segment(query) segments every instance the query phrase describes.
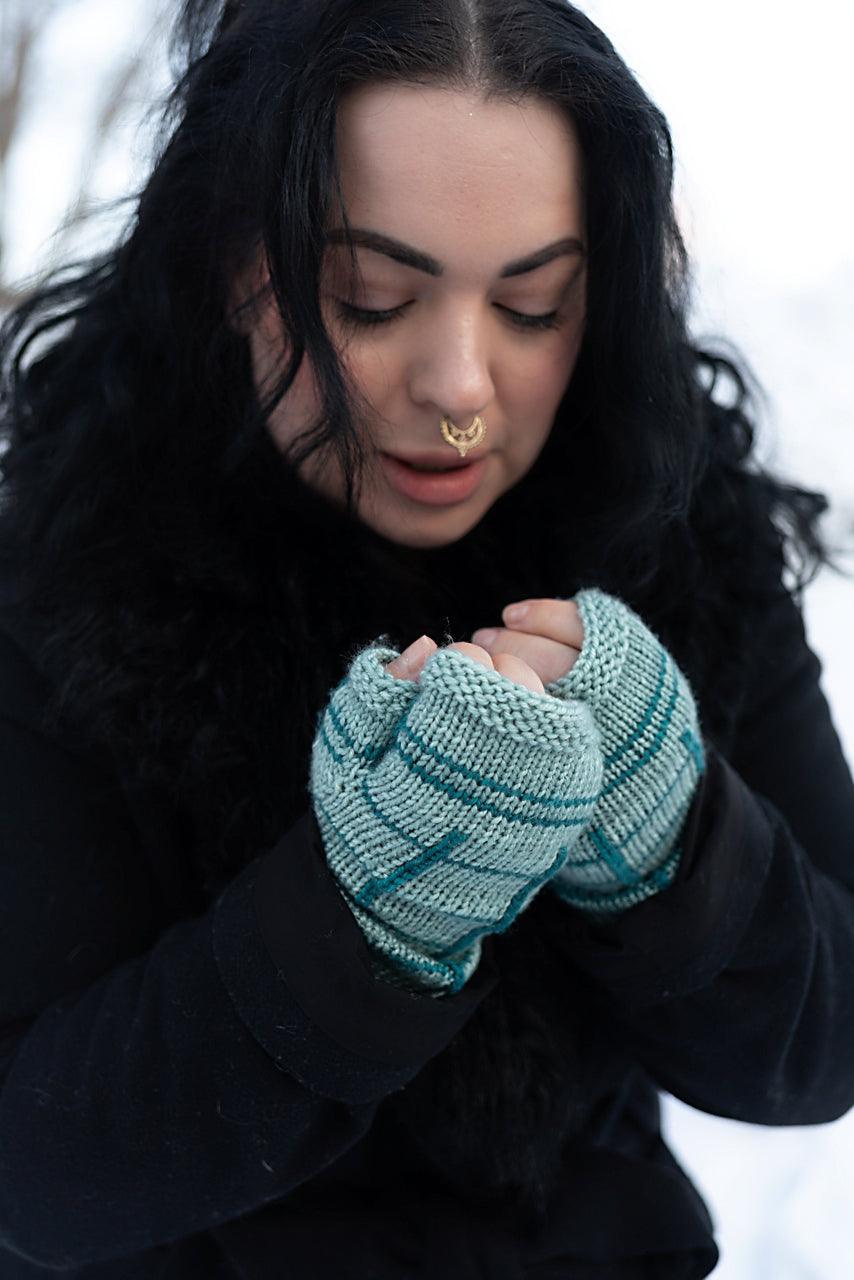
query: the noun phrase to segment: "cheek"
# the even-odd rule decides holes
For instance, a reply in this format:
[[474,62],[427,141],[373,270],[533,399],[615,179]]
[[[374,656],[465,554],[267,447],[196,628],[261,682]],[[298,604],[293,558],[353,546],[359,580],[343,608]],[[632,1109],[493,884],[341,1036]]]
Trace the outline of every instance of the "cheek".
[[543,348],[517,369],[517,376],[508,383],[509,391],[515,401],[515,408],[530,420],[548,420],[548,425],[571,379],[580,348],[581,334],[574,331],[569,335],[561,333],[558,341],[543,344]]
[[382,335],[376,340],[366,337],[348,335],[331,327],[340,365],[358,389],[374,407],[380,408],[387,396],[403,381],[406,361],[394,339],[390,340],[387,333]]
[[526,430],[514,432],[514,437],[508,448],[514,466],[523,474],[539,454],[551,432],[556,412],[570,382],[581,345],[581,332],[574,329],[571,334],[561,333],[559,342],[548,344],[549,350],[540,352],[505,383],[505,401],[510,421],[517,424],[526,423]]

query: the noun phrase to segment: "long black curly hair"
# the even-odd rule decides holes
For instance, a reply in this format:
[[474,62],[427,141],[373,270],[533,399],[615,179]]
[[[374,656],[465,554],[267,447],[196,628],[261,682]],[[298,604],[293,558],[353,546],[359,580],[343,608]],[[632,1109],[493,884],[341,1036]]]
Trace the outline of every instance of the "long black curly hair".
[[[755,383],[739,358],[699,347],[689,337],[690,269],[672,205],[673,155],[668,125],[598,27],[564,0],[243,0],[188,0],[173,45],[184,66],[164,114],[160,153],[121,243],[98,260],[57,273],[8,316],[0,335],[2,454],[0,550],[14,564],[19,590],[6,618],[55,689],[45,724],[109,755],[121,772],[164,791],[188,819],[190,856],[206,901],[307,808],[308,761],[317,716],[356,649],[382,634],[400,648],[425,631],[442,644],[495,621],[506,601],[525,596],[565,596],[594,583],[632,603],[669,646],[696,689],[706,735],[726,749],[749,677],[751,631],[770,557],[789,567],[798,593],[830,557],[818,527],[827,499],[769,475],[753,459]],[[355,84],[394,82],[442,84],[515,100],[530,94],[554,103],[574,122],[584,155],[589,247],[587,317],[582,349],[548,441],[532,471],[454,546],[420,550],[393,545],[355,518],[364,449],[363,422],[319,310],[318,281],[329,214],[339,196],[335,132],[337,101]],[[418,1082],[446,1101],[445,1170],[475,1154],[483,1183],[537,1197],[549,1174],[534,1152],[538,1142],[582,1126],[599,1062],[564,1003],[548,1004],[548,958],[537,930],[542,894],[500,942],[506,978]],[[277,385],[262,397],[254,387],[247,342],[229,312],[230,281],[263,248],[291,352]],[[274,444],[266,420],[306,356],[315,370],[323,410],[287,458]],[[335,452],[347,478],[347,505],[335,509],[298,480],[295,467],[314,450]]]

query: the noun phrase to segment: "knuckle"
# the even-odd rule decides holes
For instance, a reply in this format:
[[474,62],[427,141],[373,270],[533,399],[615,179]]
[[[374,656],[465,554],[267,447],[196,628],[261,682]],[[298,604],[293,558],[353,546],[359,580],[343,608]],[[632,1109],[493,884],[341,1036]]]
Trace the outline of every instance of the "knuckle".
[[455,650],[462,653],[485,666],[493,667],[493,660],[489,653],[482,647],[471,642],[462,641],[453,643],[445,647],[449,650]]

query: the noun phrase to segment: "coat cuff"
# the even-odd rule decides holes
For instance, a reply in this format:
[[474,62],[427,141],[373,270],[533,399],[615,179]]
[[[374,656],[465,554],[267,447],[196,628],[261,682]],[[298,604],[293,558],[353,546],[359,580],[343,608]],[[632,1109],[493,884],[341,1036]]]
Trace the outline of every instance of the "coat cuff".
[[455,1036],[499,979],[490,937],[484,939],[479,967],[459,994],[439,997],[406,991],[384,982],[373,975],[368,945],[329,871],[313,812],[307,811],[267,855],[257,859],[231,882],[218,901],[214,931],[214,947],[222,976],[242,1020],[279,1067],[319,1094],[352,1103],[375,1101],[406,1085]]
[[700,779],[680,840],[682,855],[675,878],[669,887],[616,917],[597,922],[562,903],[549,917],[560,951],[599,986],[606,989],[617,1007],[633,1008],[687,995],[709,985],[731,960],[757,906],[771,864],[774,835],[758,798],[713,746],[706,742],[706,768]]

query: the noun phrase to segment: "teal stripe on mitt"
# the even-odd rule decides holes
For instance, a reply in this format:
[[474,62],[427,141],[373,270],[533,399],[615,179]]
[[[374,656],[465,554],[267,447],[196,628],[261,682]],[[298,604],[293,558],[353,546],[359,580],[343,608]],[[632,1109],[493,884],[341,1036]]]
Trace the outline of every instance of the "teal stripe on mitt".
[[589,706],[601,731],[604,761],[603,790],[591,824],[550,886],[569,904],[596,917],[621,912],[667,887],[675,876],[681,854],[679,840],[700,777],[706,765],[695,700],[686,679],[668,651],[634,611],[617,598],[593,587],[574,596],[585,632],[581,652],[570,673],[546,686],[546,691],[561,699],[580,699]]
[[372,949],[375,973],[398,985],[437,995],[460,990],[478,965],[483,935],[504,932],[563,863],[590,820],[601,792],[602,766],[599,735],[588,707],[534,693],[454,650],[437,650],[424,666],[418,684],[390,675],[383,667],[399,654],[390,648],[374,644],[357,655],[319,720],[312,753],[309,788],[329,867]]

